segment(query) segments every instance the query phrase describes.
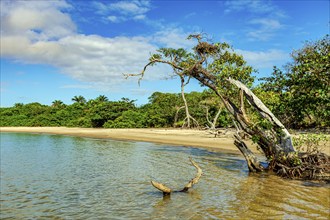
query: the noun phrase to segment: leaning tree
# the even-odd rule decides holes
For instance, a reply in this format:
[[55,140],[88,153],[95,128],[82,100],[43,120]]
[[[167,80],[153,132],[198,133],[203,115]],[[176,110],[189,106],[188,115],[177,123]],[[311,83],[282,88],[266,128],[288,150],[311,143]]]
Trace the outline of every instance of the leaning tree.
[[[179,69],[173,68],[173,76],[171,73],[170,78],[173,78],[177,76],[180,78],[181,92],[181,96],[184,103],[184,106],[178,107],[177,109],[176,116],[177,116],[179,111],[183,108],[185,109],[185,117],[183,121],[182,127],[189,128],[195,127],[199,127],[199,123],[198,122],[190,113],[188,103],[185,96],[185,87],[189,84],[191,77],[192,76],[187,75],[182,71]],[[152,57],[149,62],[144,68],[143,73],[146,71],[147,67],[152,66],[162,61],[158,55],[161,54],[165,57],[170,60],[175,60],[175,61],[180,63],[185,59],[191,55],[191,54],[182,48],[177,49],[169,48],[161,48],[157,51],[160,53],[156,54],[153,54]],[[127,79],[127,77],[137,75],[135,74],[125,74]]]
[[[252,86],[253,79],[250,74],[253,70],[252,67],[248,66],[241,55],[236,54],[232,48],[226,43],[213,43],[206,40],[199,34],[191,35],[187,38],[196,40],[196,45],[190,53],[176,50],[169,50],[161,49],[151,56],[149,62],[140,74],[128,74],[131,75],[140,76],[140,81],[143,77],[146,69],[152,64],[165,64],[170,66],[174,72],[179,73],[187,77],[197,79],[201,85],[209,87],[217,96],[222,102],[236,124],[237,132],[234,136],[234,143],[244,156],[247,162],[248,166],[250,172],[259,172],[267,170],[273,171],[280,176],[297,179],[321,180],[330,181],[330,156],[320,152],[311,152],[305,153],[296,151],[293,145],[291,135],[285,127],[263,103],[249,88]],[[265,155],[268,161],[268,167],[263,166],[256,156],[247,146],[241,137],[242,134],[249,136]]]

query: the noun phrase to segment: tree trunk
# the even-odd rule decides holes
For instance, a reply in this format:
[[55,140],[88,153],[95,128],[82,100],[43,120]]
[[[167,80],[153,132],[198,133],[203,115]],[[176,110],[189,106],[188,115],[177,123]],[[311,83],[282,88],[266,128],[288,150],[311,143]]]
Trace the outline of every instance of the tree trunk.
[[217,113],[211,122],[211,119],[210,121],[209,114],[209,110],[207,106],[204,106],[206,110],[206,119],[210,126],[209,129],[211,130],[215,130],[216,128],[216,124],[220,115],[221,111],[220,107]]
[[[239,129],[241,129],[252,137],[255,137],[255,141],[264,153],[269,162],[267,169],[273,170],[276,173],[281,176],[294,179],[301,179],[318,180],[330,182],[330,156],[323,153],[303,154],[299,154],[295,150],[292,143],[291,135],[284,126],[272,113],[252,91],[239,81],[232,79],[227,79],[228,82],[235,86],[240,90],[239,107],[227,97],[220,94],[214,82],[216,82],[216,78],[203,69],[198,69],[191,73],[191,75],[202,83],[210,88],[218,95],[233,118],[238,124]],[[235,137],[235,145],[243,154],[247,162],[248,167],[251,172],[258,172],[264,170],[257,158],[237,134]],[[268,121],[272,126],[266,129],[261,126],[252,123],[246,115],[243,98],[246,98],[247,102],[259,113],[262,118]]]
[[176,107],[176,114],[175,114],[173,127],[176,127],[176,124],[178,120],[179,111],[183,108],[185,108],[185,106],[177,107],[176,105],[175,109]]
[[[292,144],[292,140],[290,134],[284,126],[273,114],[254,93],[243,84],[240,82],[236,80],[232,79],[228,79],[229,82],[234,85],[238,87],[243,93],[246,98],[249,102],[254,108],[263,118],[268,120],[273,126],[271,134],[272,136],[274,136],[269,138],[273,138],[278,141],[276,142],[274,147],[276,152],[282,152],[287,153],[294,152],[295,150]],[[243,108],[244,103],[241,102],[241,108]],[[244,129],[244,126],[243,129],[249,131],[248,129]],[[254,135],[253,133],[249,135]],[[240,99],[243,100],[243,98]],[[243,114],[245,114],[244,111]]]
[[250,172],[259,172],[264,170],[264,168],[261,164],[260,162],[257,158],[247,146],[241,138],[239,134],[235,134],[234,136],[235,138],[234,144],[241,152],[245,158],[247,162],[248,167]]
[[191,120],[192,120],[194,125],[197,127],[199,126],[198,122],[190,115],[189,110],[188,104],[185,97],[184,88],[186,84],[185,83],[184,77],[180,75],[181,83],[181,95],[184,102],[186,116],[184,120],[182,127],[185,127],[190,128],[194,126],[191,124]]

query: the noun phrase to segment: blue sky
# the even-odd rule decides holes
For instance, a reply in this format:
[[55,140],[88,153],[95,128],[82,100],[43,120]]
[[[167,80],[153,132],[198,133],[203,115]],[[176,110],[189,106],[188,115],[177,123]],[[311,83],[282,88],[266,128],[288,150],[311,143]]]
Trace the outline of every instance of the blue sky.
[[[148,60],[148,55],[160,47],[191,48],[194,43],[185,39],[190,33],[205,32],[212,41],[229,43],[259,72],[256,77],[262,77],[270,74],[274,65],[281,66],[290,61],[290,53],[295,49],[301,48],[306,40],[317,40],[329,33],[329,1],[306,0],[278,1],[239,0],[233,1],[170,1],[160,0],[156,1],[142,0],[120,1],[77,1],[73,0],[59,1],[45,0],[31,1],[1,0],[1,107],[12,106],[16,103],[25,103],[38,102],[49,106],[55,100],[61,100],[67,104],[72,104],[71,98],[79,94],[87,99],[93,99],[100,95],[105,95],[111,100],[118,100],[124,97],[137,100],[136,104],[145,104],[152,93],[156,91],[165,92],[180,92],[180,83],[178,79],[166,79],[171,72],[169,68],[161,65],[149,69],[139,87],[136,78],[125,79],[122,73],[139,73]],[[186,87],[186,91],[202,91],[197,82],[192,82]]]

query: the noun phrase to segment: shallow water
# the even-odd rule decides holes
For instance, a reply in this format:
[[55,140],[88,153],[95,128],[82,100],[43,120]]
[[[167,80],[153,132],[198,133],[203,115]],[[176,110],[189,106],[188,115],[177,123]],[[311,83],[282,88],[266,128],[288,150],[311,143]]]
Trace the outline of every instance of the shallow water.
[[[130,142],[50,135],[17,134],[13,133],[1,133],[1,219],[41,219],[45,218],[56,219],[330,219],[330,185],[315,184],[307,182],[284,180],[275,176],[266,174],[258,175],[249,175],[244,158],[239,155],[219,153],[197,148],[177,147],[141,142]],[[191,166],[188,159],[190,156],[202,167],[204,174],[198,183],[187,193],[174,193],[169,197],[163,198],[162,193],[151,186],[150,180],[155,180],[163,183],[175,189],[181,189],[195,174],[195,168]]]

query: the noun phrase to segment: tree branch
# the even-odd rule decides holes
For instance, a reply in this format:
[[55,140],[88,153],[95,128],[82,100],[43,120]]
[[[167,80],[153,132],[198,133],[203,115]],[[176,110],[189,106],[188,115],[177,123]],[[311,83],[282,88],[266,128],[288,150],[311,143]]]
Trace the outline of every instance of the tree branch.
[[151,184],[156,188],[161,191],[162,191],[164,196],[167,195],[169,195],[172,191],[172,190],[163,184],[153,181],[151,181]]
[[147,64],[146,64],[141,72],[142,73],[134,74],[123,74],[127,80],[128,77],[135,76],[140,76],[140,78],[138,80],[139,85],[140,85],[140,81],[143,79],[145,72],[148,67],[149,66],[150,66],[156,63],[162,63],[167,64],[171,66],[172,66],[173,69],[183,70],[183,68],[182,68],[174,63],[175,62],[172,62],[160,59],[153,59]]
[[[191,180],[185,186],[182,190],[177,191],[173,191],[176,192],[187,192],[193,185],[198,183],[199,180],[202,175],[202,170],[197,163],[192,160],[192,158],[189,158],[190,161],[193,166],[197,169],[197,173],[195,177]],[[162,191],[164,196],[169,195],[173,192],[170,188],[166,186],[163,184],[153,181],[151,181],[151,184],[156,188],[161,191]]]
[[197,169],[197,173],[195,177],[191,180],[186,185],[181,191],[182,192],[187,192],[193,185],[198,183],[199,180],[202,175],[202,170],[197,163],[192,160],[192,158],[189,158],[189,159],[193,166]]

